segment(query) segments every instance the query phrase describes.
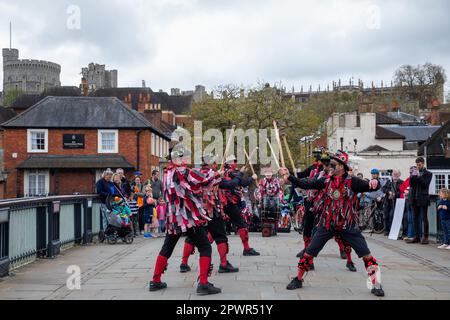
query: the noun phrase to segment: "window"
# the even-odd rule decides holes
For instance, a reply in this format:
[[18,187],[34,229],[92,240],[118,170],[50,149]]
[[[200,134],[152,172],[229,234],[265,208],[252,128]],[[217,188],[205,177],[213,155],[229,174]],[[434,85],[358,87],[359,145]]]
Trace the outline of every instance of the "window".
[[439,194],[439,190],[442,188],[450,188],[450,170],[431,170],[429,171],[433,173],[432,179],[430,184],[429,193],[432,194]]
[[101,153],[118,153],[118,130],[99,130],[98,133],[98,152]]
[[155,155],[159,157],[160,156],[159,152],[160,150],[159,146],[160,138],[159,136],[156,136],[156,153]]
[[446,187],[446,175],[442,174],[437,174],[435,178],[435,193],[438,194],[439,194],[439,190]]
[[29,129],[28,131],[27,129],[28,142],[27,151],[31,153],[44,153],[48,152],[48,130],[46,129]]
[[26,197],[47,196],[49,192],[49,171],[41,171],[37,170],[35,171],[26,171],[25,176],[24,183],[25,181],[24,192]]
[[155,155],[155,136],[152,132],[151,137],[151,155]]

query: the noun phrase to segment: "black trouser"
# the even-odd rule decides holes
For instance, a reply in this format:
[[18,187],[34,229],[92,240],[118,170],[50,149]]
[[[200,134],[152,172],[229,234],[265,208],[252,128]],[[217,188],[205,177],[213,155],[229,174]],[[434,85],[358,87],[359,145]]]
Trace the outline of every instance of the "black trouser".
[[405,205],[404,210],[402,222],[402,235],[403,237],[407,237],[408,233],[408,211],[410,207],[410,205],[407,200],[406,202],[405,200]]
[[[193,245],[197,248],[199,253],[201,257],[211,257],[212,252],[212,248],[207,235],[206,229],[203,227],[194,227],[187,229],[186,234],[191,240]],[[162,248],[159,254],[167,258],[170,258],[177,243],[181,236],[181,234],[167,234]]]
[[416,238],[420,238],[420,231],[421,215],[423,220],[424,225],[423,232],[423,236],[428,239],[429,233],[429,224],[427,214],[428,207],[426,206],[418,206],[414,205],[412,206],[413,212],[413,221],[414,225],[415,235]]
[[[213,217],[211,221],[209,221],[207,226],[206,229],[207,232],[210,232],[212,237],[216,243],[217,244],[223,243],[227,243],[228,239],[226,234],[225,223],[222,218],[217,217]],[[194,243],[191,238],[187,235],[185,242],[189,243],[193,245],[194,245]]]
[[232,223],[236,228],[236,230],[242,229],[244,228],[248,228],[248,226],[245,222],[241,214],[240,206],[238,204],[234,204],[230,203],[224,207],[224,211],[229,217]]
[[383,209],[384,217],[384,222],[385,232],[390,232],[390,230],[392,223],[394,215],[395,205],[395,201],[387,200],[385,204]]
[[303,233],[304,237],[311,237],[314,226],[315,217],[313,212],[311,211],[312,207],[312,205],[310,202],[306,202],[305,207],[305,213],[303,219]]
[[321,226],[317,228],[317,229],[313,236],[312,240],[309,246],[305,251],[309,256],[317,257],[320,252],[323,248],[327,242],[335,236],[337,236],[342,239],[345,244],[351,246],[357,254],[359,258],[370,255],[370,251],[368,247],[365,239],[362,235],[360,230],[356,227],[351,228],[340,231],[337,231],[332,228],[328,230]]
[[138,213],[138,219],[139,227],[139,231],[144,231],[144,206],[140,207],[139,206]]

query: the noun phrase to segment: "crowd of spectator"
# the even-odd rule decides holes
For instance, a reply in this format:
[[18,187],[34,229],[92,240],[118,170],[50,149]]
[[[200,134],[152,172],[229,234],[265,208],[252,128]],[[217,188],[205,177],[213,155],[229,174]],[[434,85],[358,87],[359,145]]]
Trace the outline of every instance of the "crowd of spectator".
[[100,209],[102,220],[102,230],[106,230],[108,223],[107,215],[109,210],[111,210],[111,203],[118,197],[124,200],[130,211],[130,216],[134,237],[142,235],[146,238],[158,237],[164,234],[165,230],[165,204],[162,195],[162,184],[158,170],[154,170],[150,179],[148,179],[143,183],[144,180],[140,172],[135,172],[131,180],[128,180],[123,169],[119,168],[114,173],[110,168],[104,171],[101,178],[96,182],[96,191],[99,195],[101,203]]

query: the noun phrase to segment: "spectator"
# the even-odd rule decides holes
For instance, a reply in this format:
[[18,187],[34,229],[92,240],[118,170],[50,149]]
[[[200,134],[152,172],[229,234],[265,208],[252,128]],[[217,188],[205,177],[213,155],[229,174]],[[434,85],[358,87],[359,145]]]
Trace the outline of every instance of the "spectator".
[[102,176],[103,177],[96,182],[96,191],[99,196],[101,202],[100,209],[102,220],[102,224],[103,230],[106,230],[108,224],[107,219],[108,207],[110,204],[106,202],[110,201],[110,198],[114,193],[115,188],[112,182],[113,173],[111,169],[107,169],[107,170],[103,172]]
[[[416,159],[416,167],[413,168],[410,173],[410,183],[411,203],[413,211],[415,235],[413,239],[405,241],[408,243],[415,243],[428,244],[429,226],[427,214],[428,206],[430,205],[429,192],[429,187],[432,177],[432,173],[427,170],[424,164],[424,158],[420,157]],[[423,222],[423,238],[420,240],[420,220],[422,216]]]
[[400,198],[400,187],[403,182],[400,178],[401,174],[399,170],[393,170],[392,175],[392,180],[387,182],[383,187],[382,190],[385,195],[385,199],[383,211],[384,213],[384,226],[385,228],[384,235],[387,236],[389,235],[394,215],[395,207],[397,198]]
[[128,200],[130,199],[131,191],[131,187],[130,183],[126,178],[124,172],[124,170],[120,168],[119,167],[116,171],[116,173],[120,175],[121,182],[122,186],[123,193],[126,198],[126,200]]
[[162,195],[162,187],[163,189],[162,183],[159,176],[159,171],[157,170],[153,170],[152,175],[151,185],[154,199],[159,199]]
[[152,226],[155,207],[155,201],[152,197],[152,190],[150,185],[145,186],[145,195],[143,199],[144,201],[143,205],[144,211],[143,219],[144,225],[144,238],[152,238],[153,236],[151,233],[151,228]]
[[413,221],[410,202],[410,196],[409,189],[410,191],[410,186],[409,182],[410,178],[408,177],[400,186],[400,198],[405,199],[405,204],[404,213],[402,221],[402,239],[407,241],[408,237],[412,239],[414,237],[413,230]]
[[445,249],[450,250],[450,190],[445,188],[444,188],[439,191],[440,200],[438,203],[438,214],[440,218],[443,230],[443,244],[437,248],[441,249]]
[[157,214],[159,222],[159,233],[161,234],[165,233],[165,228],[166,212],[166,208],[167,208],[163,198],[161,197],[159,200],[159,202],[157,208]]
[[365,193],[365,201],[368,201],[370,204],[372,201],[376,201],[376,204],[378,209],[382,208],[383,202],[382,202],[384,195],[383,191],[382,190],[385,184],[385,180],[380,180],[379,177],[379,170],[377,169],[372,169],[371,172],[372,179],[378,179],[380,181],[381,188],[379,190]]
[[134,182],[131,187],[133,194],[133,198],[137,203],[139,209],[138,210],[139,235],[140,233],[141,235],[144,230],[144,224],[143,220],[144,210],[144,198],[145,194],[143,191],[143,187],[140,176],[136,176],[134,180]]
[[112,180],[114,187],[114,191],[113,195],[116,197],[119,197],[126,201],[127,201],[127,198],[124,194],[123,186],[122,185],[122,181],[120,176],[118,173],[114,173],[116,174],[113,174]]
[[364,177],[362,173],[358,173],[357,176],[358,177],[361,179],[365,178]]

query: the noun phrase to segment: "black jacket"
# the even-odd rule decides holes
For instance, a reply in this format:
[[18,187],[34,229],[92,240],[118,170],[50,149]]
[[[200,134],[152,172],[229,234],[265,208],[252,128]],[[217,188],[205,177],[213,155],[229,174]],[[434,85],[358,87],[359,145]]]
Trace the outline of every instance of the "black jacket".
[[424,169],[420,171],[418,176],[410,176],[410,194],[411,204],[414,206],[425,207],[430,205],[429,188],[432,178],[432,173],[428,171],[425,167]]
[[[392,181],[394,180],[389,180],[382,188],[383,193],[386,195],[385,198],[385,202],[390,201],[394,201],[394,204],[397,198],[400,198],[400,186],[404,181],[400,179],[396,182]],[[389,191],[393,192],[395,195],[394,199],[390,200],[388,195]]]

